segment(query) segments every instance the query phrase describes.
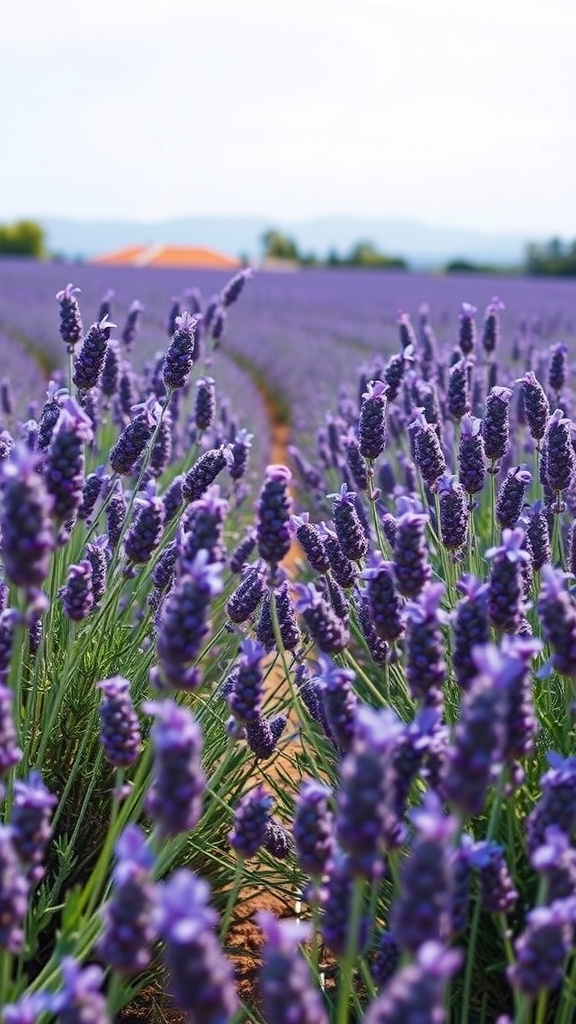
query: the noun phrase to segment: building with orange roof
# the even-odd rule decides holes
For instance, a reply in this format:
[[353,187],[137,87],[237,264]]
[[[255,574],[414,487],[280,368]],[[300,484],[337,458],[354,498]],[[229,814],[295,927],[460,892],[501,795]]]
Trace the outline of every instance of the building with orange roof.
[[158,244],[127,247],[95,258],[91,261],[97,264],[111,266],[151,267],[234,270],[241,266],[240,260],[208,248]]

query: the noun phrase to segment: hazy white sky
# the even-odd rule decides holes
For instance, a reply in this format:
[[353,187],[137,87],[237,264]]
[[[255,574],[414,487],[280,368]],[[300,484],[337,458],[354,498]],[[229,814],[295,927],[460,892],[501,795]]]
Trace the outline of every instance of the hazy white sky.
[[333,213],[416,219],[444,225],[576,235],[576,2],[563,0],[161,0],[0,0],[0,220],[22,215],[60,214],[80,217],[152,219],[187,214],[247,213],[292,220]]

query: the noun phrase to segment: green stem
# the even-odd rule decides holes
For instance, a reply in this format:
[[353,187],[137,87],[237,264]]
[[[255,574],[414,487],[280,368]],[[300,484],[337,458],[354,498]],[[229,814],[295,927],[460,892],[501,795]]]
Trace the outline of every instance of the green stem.
[[353,972],[358,953],[359,941],[359,934],[363,897],[363,884],[364,880],[360,877],[355,877],[353,885],[352,902],[348,927],[346,949],[345,955],[340,965],[341,969],[341,977],[338,995],[338,1003],[336,1024],[348,1024],[350,1008],[350,997],[353,990]]
[[233,912],[235,907],[242,882],[244,873],[244,860],[239,857],[236,863],[233,881],[228,897],[224,913],[220,930],[220,941],[224,945],[230,926]]

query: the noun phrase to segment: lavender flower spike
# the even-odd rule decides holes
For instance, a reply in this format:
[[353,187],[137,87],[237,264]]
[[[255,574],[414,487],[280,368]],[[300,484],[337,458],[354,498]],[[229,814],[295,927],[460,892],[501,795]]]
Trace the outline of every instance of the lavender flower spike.
[[348,644],[350,637],[349,631],[330,606],[312,585],[294,584],[293,589],[296,594],[296,609],[302,616],[310,635],[321,651],[328,654],[340,653]]
[[60,305],[60,335],[69,352],[73,352],[75,346],[81,340],[83,333],[83,327],[79,305],[75,295],[81,291],[70,283],[65,288],[56,294],[56,299]]
[[366,391],[362,396],[363,401],[361,406],[358,433],[360,452],[366,459],[374,460],[382,453],[386,444],[386,431],[387,385],[381,381],[376,380],[368,382]]
[[102,991],[104,975],[103,971],[99,966],[93,965],[84,968],[71,956],[66,956],[60,966],[65,988],[58,995],[60,1016],[59,1020],[68,1024],[82,1024],[89,1021],[93,1024],[112,1024],[106,1008],[106,999]]
[[154,860],[144,834],[137,825],[127,825],[116,844],[116,865],[114,871],[114,885],[111,898],[104,908],[104,932],[98,944],[98,951],[103,960],[115,970],[128,975],[147,969],[151,959],[151,948],[157,936],[156,894],[151,875]]
[[100,737],[106,759],[114,767],[127,767],[134,763],[141,749],[141,733],[138,719],[130,695],[130,682],[122,676],[115,676],[97,683],[97,689],[101,690],[104,698],[99,710],[101,725]]
[[270,812],[274,802],[272,795],[267,792],[263,786],[259,785],[246,794],[240,801],[235,810],[233,828],[229,836],[230,843],[242,859],[253,857],[263,845],[266,839],[268,825],[270,818]]
[[31,588],[39,587],[48,575],[50,555],[54,548],[55,542],[50,514],[53,501],[46,491],[42,477],[37,472],[38,458],[30,453],[25,447],[15,446],[10,458],[2,463],[0,470],[3,486],[2,514],[0,520],[0,550],[7,578],[16,585]]
[[294,920],[278,920],[269,912],[261,911],[256,914],[256,919],[265,936],[262,967],[260,976],[265,1018],[275,1024],[328,1024],[328,1015],[320,993],[314,986],[309,968],[304,958],[298,951],[298,945],[310,936],[310,926]]
[[16,780],[14,784],[14,803],[9,823],[12,831],[13,843],[22,864],[26,867],[28,880],[32,883],[37,883],[44,875],[44,854],[52,835],[51,820],[54,807],[57,803],[57,798],[46,787],[39,772],[33,770],[26,781]]
[[488,593],[488,613],[492,626],[503,632],[516,633],[523,614],[521,563],[529,561],[530,555],[523,547],[525,536],[524,530],[519,527],[513,530],[504,529],[502,535],[502,545],[486,550],[486,558],[492,560]]
[[456,476],[445,475],[439,479],[438,484],[440,511],[440,530],[442,543],[447,550],[458,551],[465,545],[468,536],[469,512],[466,492]]
[[556,570],[550,564],[544,564],[541,569],[542,588],[538,599],[537,608],[544,638],[549,643],[552,650],[552,667],[560,674],[576,679],[576,604],[568,592],[564,582],[564,574]]
[[197,320],[186,311],[181,316],[177,316],[175,320],[175,330],[164,360],[162,375],[165,386],[169,389],[179,389],[185,387],[189,378],[193,363],[196,342],[195,336]]
[[73,373],[73,382],[81,392],[87,392],[92,388],[97,387],[100,381],[104,366],[107,351],[108,337],[111,328],[117,326],[107,321],[109,317],[105,316],[100,322],[92,324],[83,341],[82,346],[74,364]]
[[201,764],[203,739],[201,731],[191,712],[168,699],[161,702],[144,702],[142,709],[147,713],[154,715],[156,720],[151,731],[154,753],[154,770],[153,783],[148,795],[146,805],[162,837],[175,835],[187,832],[194,828],[200,818],[205,779]]
[[458,950],[447,950],[440,942],[430,941],[423,944],[417,952],[415,961],[394,974],[384,990],[368,1008],[365,1018],[364,1024],[445,1024],[446,1020],[443,995],[446,982],[457,970],[461,964],[462,956]]
[[481,432],[482,424],[481,420],[466,413],[461,419],[461,432],[459,448],[459,476],[460,482],[469,496],[481,491],[485,482],[487,470],[487,464],[483,437]]
[[572,441],[570,421],[564,417],[562,410],[557,409],[550,418],[547,424],[544,443],[546,448],[545,470],[547,481],[551,490],[557,494],[569,488],[574,479],[576,468],[576,458]]
[[508,449],[509,443],[509,405],[512,394],[511,389],[505,387],[495,386],[490,391],[487,397],[482,425],[482,434],[484,441],[485,454],[487,459],[494,463],[504,457]]
[[286,555],[290,546],[290,525],[291,503],[288,487],[291,476],[290,470],[285,465],[269,465],[266,470],[265,481],[260,494],[258,505],[257,540],[260,557],[272,566],[276,566]]

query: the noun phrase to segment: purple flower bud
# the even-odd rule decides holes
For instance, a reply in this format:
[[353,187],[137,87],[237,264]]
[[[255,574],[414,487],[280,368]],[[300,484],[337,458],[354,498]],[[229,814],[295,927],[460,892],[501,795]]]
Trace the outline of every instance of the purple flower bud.
[[309,513],[305,512],[298,516],[292,514],[291,521],[297,539],[303,550],[310,565],[318,572],[325,572],[330,568],[330,564],[324,543],[320,532],[317,527],[309,522]]
[[444,660],[444,640],[441,628],[444,618],[439,606],[445,591],[444,584],[428,582],[416,601],[407,603],[406,610],[408,620],[406,632],[406,652],[405,675],[411,695],[414,700],[422,700],[426,706],[435,706],[442,701],[442,687],[446,673],[446,664]]
[[218,305],[214,312],[211,327],[211,333],[212,339],[216,342],[220,342],[224,335],[226,330],[227,316],[225,309],[220,305]]
[[224,468],[232,465],[233,457],[231,447],[227,445],[204,452],[185,476],[182,485],[182,495],[185,503],[189,503],[200,498]]
[[487,912],[505,914],[512,910],[518,899],[518,894],[516,890],[505,859],[502,847],[493,842],[479,842],[472,848],[471,859],[473,866],[478,869],[480,874],[481,896],[482,905]]
[[547,896],[550,902],[559,899],[573,898],[576,894],[576,850],[571,846],[569,837],[557,827],[553,825],[545,829],[545,842],[534,851],[531,858],[532,865],[538,873],[544,877],[547,887]]
[[212,597],[222,590],[221,565],[208,563],[208,553],[200,550],[192,563],[184,565],[183,570],[163,606],[158,625],[157,652],[159,666],[153,677],[155,685],[161,688],[192,689],[198,684],[199,671],[193,664],[210,629],[210,606]]
[[362,396],[363,400],[360,412],[358,435],[360,452],[364,458],[371,460],[377,459],[384,449],[386,444],[386,419],[387,397],[387,385],[381,381],[368,381],[366,392]]
[[91,325],[83,340],[82,346],[74,362],[73,375],[73,382],[80,391],[87,391],[99,385],[104,365],[107,350],[109,329],[117,325],[108,323],[108,318],[104,317],[100,322]]
[[53,497],[53,515],[58,523],[67,523],[74,517],[82,502],[84,482],[84,445],[92,440],[93,436],[90,422],[81,409],[72,399],[68,398],[64,402],[49,448],[44,468],[44,476],[48,493]]
[[488,613],[491,624],[501,632],[516,633],[523,615],[523,591],[521,563],[529,560],[529,554],[523,548],[526,534],[521,527],[513,530],[504,529],[502,535],[502,544],[495,548],[491,548],[486,551],[486,557],[492,561],[488,591]]
[[468,502],[466,493],[456,476],[444,475],[438,482],[440,513],[440,530],[442,543],[448,551],[459,551],[465,544],[468,536],[469,514]]
[[113,493],[107,505],[106,514],[108,533],[108,546],[110,551],[113,551],[120,539],[125,519],[127,508],[126,498],[121,484],[118,480],[114,485]]
[[382,993],[368,1008],[365,1018],[365,1024],[432,1024],[445,1024],[446,1018],[444,1006],[444,988],[449,977],[454,974],[461,964],[462,954],[456,950],[447,950],[439,942],[431,941],[423,944],[417,952],[415,962],[409,964],[394,974]]
[[525,417],[528,424],[531,436],[538,442],[544,437],[550,410],[548,400],[543,388],[532,371],[528,371],[517,383],[521,384],[523,393]]
[[314,780],[307,780],[301,786],[295,812],[293,830],[299,866],[304,873],[320,877],[325,871],[334,850],[334,841],[332,816],[328,804],[330,790]]
[[409,426],[414,432],[414,459],[426,484],[433,489],[438,479],[446,472],[446,463],[444,455],[436,429],[432,424],[427,422],[420,408]]
[[220,300],[223,307],[227,308],[237,300],[242,292],[246,283],[254,277],[254,271],[251,267],[246,267],[231,278],[229,282],[225,285],[220,294]]
[[454,639],[452,656],[452,660],[456,681],[463,690],[468,690],[472,681],[477,674],[477,668],[472,653],[475,646],[486,644],[489,640],[489,627],[487,601],[488,587],[473,576],[463,576],[457,585],[464,597],[456,604],[452,620],[453,635]]
[[364,457],[360,451],[359,443],[355,435],[352,433],[341,438],[344,447],[347,463],[349,468],[355,485],[359,491],[366,491],[368,484],[368,468]]
[[472,869],[471,856],[473,841],[469,834],[463,833],[456,849],[452,851],[451,858],[452,888],[450,906],[450,916],[449,929],[451,936],[463,934],[466,930],[468,923]]
[[359,561],[365,556],[368,550],[368,539],[358,516],[355,505],[356,492],[348,491],[347,485],[343,484],[338,494],[328,496],[335,498],[332,507],[335,529],[340,545],[346,557],[352,561]]
[[488,305],[486,309],[482,335],[482,342],[485,352],[489,355],[495,351],[498,345],[500,331],[499,318],[499,314],[505,307],[502,301],[497,297],[493,297]]
[[309,937],[310,927],[298,921],[286,920],[278,921],[268,911],[258,911],[257,922],[264,933],[265,939],[260,979],[264,1013],[267,1020],[280,1024],[328,1024],[328,1015],[321,994],[314,986],[308,964],[298,950],[298,944]]
[[239,542],[230,557],[230,571],[234,574],[240,573],[247,565],[248,560],[255,549],[256,545],[256,530],[252,527],[248,527],[244,536]]
[[245,859],[255,856],[265,842],[267,826],[270,818],[270,812],[274,801],[272,795],[267,792],[261,784],[242,797],[235,810],[233,828],[229,836],[230,843],[240,858]]
[[569,901],[560,900],[543,907],[537,907],[527,914],[527,925],[515,942],[516,963],[507,969],[508,980],[518,990],[534,1000],[542,990],[558,988],[563,980],[566,957],[572,945],[574,910]]
[[546,465],[545,470],[548,484],[551,490],[556,494],[570,487],[574,479],[576,468],[576,456],[573,448],[570,425],[570,421],[563,416],[562,410],[557,409],[548,420],[545,437],[546,457]]
[[336,535],[336,534],[324,527],[321,531],[321,535],[329,562],[332,575],[339,585],[345,589],[350,589],[355,585],[358,578],[359,572],[356,563],[346,556]]
[[353,672],[335,665],[328,658],[324,657],[320,661],[320,671],[318,678],[320,685],[323,709],[330,729],[331,736],[336,744],[344,751],[348,751],[351,747],[355,733],[358,707],[358,700],[352,685],[355,677]]
[[534,808],[529,815],[526,822],[527,846],[532,854],[545,843],[548,829],[553,826],[570,836],[576,824],[576,758],[563,759],[553,752],[548,752],[548,759],[551,767],[540,779],[541,794]]
[[16,780],[14,784],[14,801],[9,822],[12,833],[12,842],[21,862],[27,869],[28,880],[32,883],[37,883],[44,875],[43,861],[46,848],[52,836],[51,820],[53,807],[57,804],[57,799],[45,786],[39,772],[32,771],[27,782]]
[[[346,952],[351,924],[352,900],[354,876],[347,856],[339,849],[327,866],[327,876],[323,889],[322,898],[323,914],[321,924],[321,933],[326,946],[338,957],[343,957]],[[361,921],[357,945],[361,947],[364,939],[365,923]]]
[[477,311],[474,306],[464,301],[461,307],[458,344],[464,356],[470,355],[474,350],[476,342],[476,326],[474,316]]
[[180,834],[192,830],[197,824],[201,814],[205,779],[201,764],[202,746],[202,733],[193,715],[187,708],[179,706],[169,699],[159,702],[144,702],[142,709],[156,718],[151,733],[154,750],[154,768],[153,783],[146,800],[146,808],[153,818],[162,837]]
[[392,926],[395,938],[401,948],[413,954],[427,941],[446,939],[449,933],[453,885],[453,871],[450,846],[457,827],[457,818],[443,816],[439,799],[430,792],[422,808],[412,815],[417,831],[402,869],[400,894],[393,905],[392,916]]
[[160,932],[165,944],[164,956],[171,975],[170,988],[178,1009],[189,1012],[191,1019],[203,1024],[223,1024],[232,1018],[237,1008],[237,1003],[232,970],[219,945],[214,930],[217,918],[215,913],[208,905],[209,893],[207,885],[188,870],[180,869],[160,889]]
[[482,490],[486,478],[487,466],[480,420],[466,413],[461,420],[461,433],[459,447],[459,478],[462,485],[467,494],[472,495]]
[[163,381],[167,389],[177,389],[185,387],[189,378],[193,363],[195,348],[195,342],[196,320],[188,312],[184,312],[181,316],[177,316],[175,320],[175,329],[165,357],[163,368]]
[[389,650],[387,642],[379,636],[376,630],[370,599],[366,591],[360,591],[357,609],[358,622],[365,642],[371,657],[375,664],[380,665],[385,665],[388,656]]
[[288,552],[290,545],[290,524],[291,501],[288,491],[288,483],[291,478],[290,469],[281,465],[272,465],[267,467],[265,481],[261,491],[258,504],[257,539],[260,557],[272,565],[277,565]]
[[87,558],[78,564],[69,566],[67,582],[60,592],[65,615],[72,621],[82,621],[89,616],[94,606],[94,597],[92,585],[92,564]]
[[[279,587],[274,589],[276,611],[282,644],[285,650],[294,651],[300,642],[301,636],[297,623],[290,595],[289,583],[285,580]],[[270,594],[266,593],[264,597],[256,632],[257,639],[264,647],[268,653],[276,647],[276,639],[272,621],[270,605]]]
[[24,921],[28,907],[29,883],[21,865],[14,841],[13,828],[0,825],[0,948],[16,954],[22,950],[24,939]]
[[16,616],[12,610],[5,608],[0,614],[0,684],[7,682],[9,675],[15,634]]
[[122,341],[128,351],[130,351],[137,336],[141,315],[144,309],[143,305],[138,300],[134,300],[130,307],[125,324],[121,334]]
[[183,497],[182,495],[183,475],[178,475],[172,481],[166,490],[163,495],[163,499],[165,510],[165,525],[168,525],[176,516],[182,505]]
[[157,420],[159,407],[154,397],[141,406],[134,406],[133,410],[136,414],[129,424],[125,427],[110,453],[110,464],[114,472],[120,475],[130,475],[151,439]]
[[563,574],[549,565],[544,565],[541,570],[542,586],[537,605],[543,636],[552,649],[552,665],[556,672],[573,678],[576,677],[576,604],[565,587]]
[[194,415],[194,421],[196,426],[199,431],[205,431],[209,429],[213,422],[215,414],[216,403],[215,396],[215,380],[211,377],[204,377],[197,381],[196,388],[196,395]]
[[233,623],[240,623],[245,621],[255,612],[263,597],[265,589],[262,571],[259,566],[248,570],[238,587],[231,595],[226,605],[226,612]]
[[278,742],[288,722],[287,715],[279,714],[270,719],[259,717],[248,722],[245,727],[246,739],[249,748],[259,760],[266,760],[274,753]]
[[120,377],[120,355],[117,342],[113,340],[109,340],[106,348],[100,380],[100,390],[107,400],[111,398],[118,392]]
[[392,931],[382,930],[378,938],[377,950],[373,955],[370,964],[370,974],[378,989],[382,989],[396,972],[400,959],[401,951]]
[[59,1020],[64,1024],[111,1024],[111,1019],[108,1014],[106,1006],[106,998],[102,992],[103,980],[104,975],[102,969],[95,965],[84,968],[71,956],[67,956],[62,961],[60,967],[64,984],[64,988],[58,995]]
[[450,414],[455,420],[460,420],[464,415],[470,411],[470,374],[471,364],[464,360],[460,360],[451,367],[448,378],[447,397],[447,407]]
[[499,524],[503,528],[513,529],[520,517],[524,502],[524,497],[526,490],[532,479],[531,473],[524,466],[520,465],[509,470],[499,490],[496,502],[496,518]]
[[533,565],[534,571],[539,571],[545,563],[551,563],[551,547],[547,516],[541,501],[537,501],[530,510],[526,525],[526,529],[533,552]]
[[277,820],[273,820],[268,823],[266,838],[263,847],[271,856],[278,860],[286,860],[293,852],[293,842],[290,834]]
[[38,459],[25,449],[16,447],[9,460],[3,463],[1,471],[3,481],[2,512],[0,523],[0,549],[6,575],[13,584],[29,588],[40,586],[48,575],[50,555],[55,545],[50,514],[51,500],[45,489],[43,479],[37,472]]
[[78,518],[89,523],[97,501],[101,494],[105,482],[104,471],[104,466],[99,466],[97,470],[87,476],[84,484],[82,496],[82,502],[78,510]]
[[135,825],[127,825],[116,844],[116,862],[112,895],[103,908],[104,932],[98,943],[98,953],[109,966],[123,974],[130,975],[146,969],[151,962],[151,950],[157,936],[156,909],[156,895],[151,873],[153,862],[143,832]]
[[566,345],[559,343],[550,347],[550,358],[548,372],[548,382],[550,389],[556,393],[557,399],[565,385],[567,376],[567,356],[568,350]]
[[139,722],[129,693],[130,685],[128,680],[120,676],[115,676],[97,683],[97,688],[103,692],[103,700],[99,708],[101,726],[100,737],[107,762],[117,768],[128,767],[136,761],[141,749],[141,734]]
[[261,663],[265,653],[264,646],[247,638],[241,645],[241,655],[236,669],[234,673],[234,685],[231,693],[228,698],[229,705],[236,718],[244,724],[261,716],[264,692],[263,687],[263,672]]
[[426,541],[426,525],[429,519],[425,515],[414,512],[406,512],[397,519],[397,528],[394,548],[393,569],[397,587],[400,594],[409,598],[416,598],[429,578],[431,571],[428,561],[428,551]]
[[481,428],[486,458],[493,463],[504,457],[508,450],[509,442],[509,403],[513,392],[508,388],[496,386],[492,388],[486,398],[484,414]]
[[69,352],[72,352],[76,344],[81,340],[83,333],[83,327],[79,305],[74,294],[81,291],[70,283],[55,295],[60,307],[60,335]]
[[311,585],[295,584],[293,589],[297,595],[296,608],[303,618],[311,637],[321,651],[327,654],[340,653],[348,644],[350,637],[349,631],[330,606]]
[[153,484],[149,484],[146,489],[145,496],[139,496],[135,502],[135,510],[132,523],[126,535],[124,546],[126,556],[129,562],[143,564],[149,561],[161,538],[164,525],[165,508],[162,499],[155,495],[155,489]]

